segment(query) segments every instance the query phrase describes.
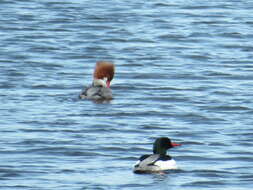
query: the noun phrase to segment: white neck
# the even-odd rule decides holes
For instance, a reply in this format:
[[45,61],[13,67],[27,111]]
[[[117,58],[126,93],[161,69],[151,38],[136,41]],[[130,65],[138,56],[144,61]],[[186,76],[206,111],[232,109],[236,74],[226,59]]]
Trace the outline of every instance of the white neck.
[[106,85],[106,81],[101,79],[94,79],[93,82],[93,86],[95,86],[100,87],[98,86],[102,87],[100,86],[105,87],[108,85]]

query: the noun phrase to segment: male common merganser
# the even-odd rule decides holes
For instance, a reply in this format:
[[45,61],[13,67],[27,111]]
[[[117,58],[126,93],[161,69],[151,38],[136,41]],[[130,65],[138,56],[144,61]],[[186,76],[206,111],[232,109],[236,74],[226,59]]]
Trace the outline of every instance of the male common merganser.
[[153,145],[153,153],[155,154],[149,155],[145,155],[141,156],[134,167],[134,173],[147,173],[160,172],[165,170],[176,169],[178,168],[175,160],[171,157],[168,155],[166,155],[167,150],[174,147],[179,146],[182,144],[173,143],[169,138],[165,137],[157,138]]
[[112,92],[110,88],[110,83],[112,80],[114,76],[114,64],[110,62],[104,61],[100,61],[96,63],[96,66],[93,75],[93,80],[92,85],[87,88],[83,90],[79,96],[80,99],[101,100],[108,100],[112,99]]

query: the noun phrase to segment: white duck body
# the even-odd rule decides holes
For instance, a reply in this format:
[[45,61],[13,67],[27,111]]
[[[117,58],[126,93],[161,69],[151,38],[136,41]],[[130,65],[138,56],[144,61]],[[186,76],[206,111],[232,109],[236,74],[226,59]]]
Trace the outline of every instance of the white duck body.
[[150,173],[163,171],[167,170],[178,169],[176,162],[176,161],[169,156],[162,156],[159,154],[154,154],[150,155],[145,155],[141,157],[139,161],[138,160],[136,164],[134,167],[134,172],[137,173]]

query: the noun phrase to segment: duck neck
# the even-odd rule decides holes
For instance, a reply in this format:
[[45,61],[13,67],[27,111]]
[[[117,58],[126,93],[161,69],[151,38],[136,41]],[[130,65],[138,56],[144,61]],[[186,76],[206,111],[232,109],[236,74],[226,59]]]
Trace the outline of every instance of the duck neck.
[[153,153],[155,154],[166,155],[167,149],[165,148],[163,148],[159,146],[154,145],[153,148]]
[[93,83],[92,85],[96,87],[107,87],[106,82],[104,80],[100,79],[95,79],[94,78]]

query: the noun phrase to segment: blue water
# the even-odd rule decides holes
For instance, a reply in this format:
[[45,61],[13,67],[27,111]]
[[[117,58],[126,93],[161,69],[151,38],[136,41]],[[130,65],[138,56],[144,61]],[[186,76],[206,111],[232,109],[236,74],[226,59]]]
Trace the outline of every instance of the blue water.
[[[0,90],[0,148],[0,188],[5,190],[14,189],[38,190],[58,189],[71,190],[92,189],[151,190],[204,189],[241,190],[252,189],[253,173],[253,127],[252,117],[253,113],[253,67],[252,63],[253,55],[253,20],[253,2],[249,0],[214,0],[136,1],[98,0],[94,1],[78,0],[74,1],[28,0],[0,0],[0,7]],[[165,174],[137,175],[132,172],[132,167],[140,155],[151,153],[154,139],[161,136],[166,136],[184,145],[168,151],[177,162],[181,169]],[[111,86],[115,97],[110,103],[101,104],[77,99],[81,89],[91,83],[94,66],[97,60],[113,61],[116,66],[116,74]]]

